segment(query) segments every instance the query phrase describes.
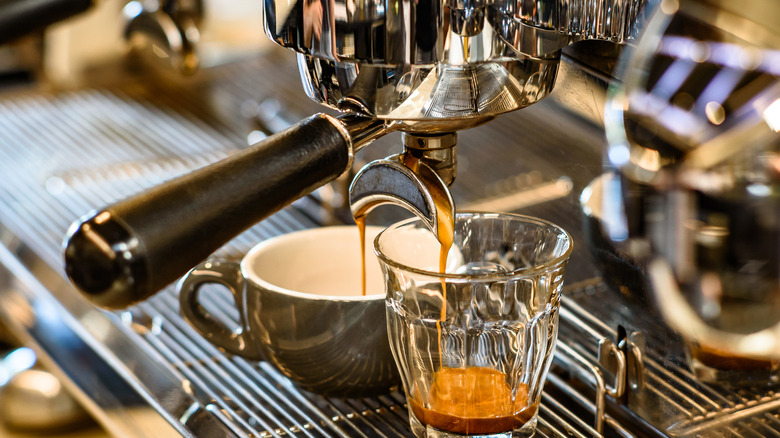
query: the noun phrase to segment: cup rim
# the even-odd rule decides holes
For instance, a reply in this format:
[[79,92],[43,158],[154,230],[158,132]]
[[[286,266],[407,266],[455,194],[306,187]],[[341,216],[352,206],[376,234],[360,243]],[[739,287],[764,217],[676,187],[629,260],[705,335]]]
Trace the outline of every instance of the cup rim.
[[463,216],[476,216],[497,218],[502,217],[510,218],[524,222],[548,226],[557,230],[566,237],[568,247],[561,255],[547,262],[530,267],[525,267],[502,273],[466,274],[444,273],[417,268],[401,263],[390,258],[378,249],[380,240],[386,231],[396,229],[414,222],[421,222],[420,218],[415,217],[398,222],[387,227],[378,234],[374,240],[373,247],[375,253],[380,260],[387,265],[413,273],[433,277],[456,280],[471,280],[492,281],[534,275],[566,261],[570,256],[573,250],[573,238],[566,230],[552,222],[536,217],[526,215],[510,213],[471,211],[460,211],[455,214],[457,219]]
[[252,247],[241,260],[239,264],[242,275],[248,280],[266,289],[282,294],[310,300],[339,301],[372,301],[380,299],[384,300],[385,296],[385,292],[367,295],[327,295],[296,291],[278,286],[263,279],[253,270],[249,269],[249,263],[255,258],[257,254],[263,251],[267,251],[269,247],[273,247],[285,244],[294,239],[300,239],[312,235],[327,232],[332,232],[337,229],[357,228],[355,225],[334,225],[332,226],[316,227],[298,230],[282,234],[266,239]]

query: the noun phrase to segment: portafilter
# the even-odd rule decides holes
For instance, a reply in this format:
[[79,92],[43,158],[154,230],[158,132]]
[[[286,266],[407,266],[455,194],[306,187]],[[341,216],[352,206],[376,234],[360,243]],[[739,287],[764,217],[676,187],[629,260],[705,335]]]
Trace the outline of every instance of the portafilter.
[[712,349],[750,358],[780,358],[780,134],[780,3],[752,0],[737,3],[726,0],[664,0],[646,27],[644,37],[623,61],[627,81],[614,89],[607,105],[608,161],[621,175],[603,195],[606,202],[624,206],[624,211],[604,208],[615,215],[604,221],[610,241],[643,266],[643,274],[667,323],[689,340]]
[[437,223],[427,183],[450,185],[456,174],[456,131],[482,124],[503,113],[533,104],[548,95],[554,86],[562,47],[577,40],[596,39],[622,43],[637,36],[646,8],[643,0],[264,0],[264,24],[267,35],[278,44],[297,52],[302,82],[308,97],[340,112],[338,116],[317,114],[224,160],[97,211],[71,226],[65,249],[65,271],[73,283],[92,302],[105,308],[123,308],[146,298],[178,278],[237,234],[303,195],[339,176],[351,167],[354,154],[372,140],[391,131],[402,131],[407,155],[415,158],[414,170],[407,168],[400,155],[369,164],[353,184],[352,202],[368,208],[386,202],[401,204],[423,217],[430,226]]

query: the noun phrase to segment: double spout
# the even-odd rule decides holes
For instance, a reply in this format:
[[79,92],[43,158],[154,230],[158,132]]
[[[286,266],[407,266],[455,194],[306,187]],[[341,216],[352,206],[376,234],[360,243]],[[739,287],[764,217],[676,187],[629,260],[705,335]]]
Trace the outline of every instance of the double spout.
[[392,204],[405,208],[419,217],[434,234],[438,234],[441,220],[447,217],[454,217],[455,205],[448,187],[454,181],[456,173],[456,133],[433,135],[419,135],[404,133],[403,137],[405,149],[404,153],[369,163],[358,172],[350,187],[350,207],[354,218],[363,217],[379,205]]

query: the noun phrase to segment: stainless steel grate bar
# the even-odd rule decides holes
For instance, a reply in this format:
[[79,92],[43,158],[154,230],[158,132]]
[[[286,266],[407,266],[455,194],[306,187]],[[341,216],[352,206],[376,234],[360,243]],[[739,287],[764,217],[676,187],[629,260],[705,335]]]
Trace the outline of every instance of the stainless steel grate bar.
[[[306,428],[293,417],[288,414],[290,405],[281,406],[265,394],[254,382],[250,380],[226,357],[212,345],[195,333],[181,320],[176,311],[178,304],[172,294],[162,294],[157,301],[162,304],[156,308],[169,324],[173,324],[183,337],[186,331],[195,348],[187,350],[201,352],[201,360],[219,364],[219,367],[214,366],[214,373],[228,383],[228,387],[233,387],[249,404],[244,408],[249,412],[257,410],[269,418],[280,416],[302,431],[306,432]],[[275,409],[275,413],[269,412],[260,401],[266,402]],[[273,429],[284,429],[283,423],[281,423]],[[261,417],[253,417],[259,421]],[[320,432],[325,432],[317,427]],[[264,427],[272,427],[268,425]]]
[[[146,340],[156,345],[172,364],[186,364],[187,372],[183,366],[178,370],[187,377],[188,381],[195,385],[199,390],[204,392],[211,400],[211,403],[228,412],[234,411],[223,398],[220,393],[224,394],[223,391],[227,390],[227,395],[232,393],[226,388],[221,388],[216,384],[219,393],[211,389],[213,381],[208,385],[204,379],[210,379],[210,373],[205,364],[200,361],[185,348],[188,344],[186,340],[173,337],[168,334],[164,333],[159,336],[159,345],[156,341]],[[242,418],[237,416],[231,416],[232,420],[240,425],[242,429],[248,431],[256,436],[260,435],[251,425]],[[274,430],[268,426],[266,426],[270,430]]]
[[[723,388],[716,388],[697,381],[693,375],[676,364],[665,361],[662,366],[654,356],[655,352],[651,351],[644,357],[646,389],[652,393],[669,406],[675,408],[684,419],[674,424],[667,430],[670,434],[687,436],[698,433],[719,429],[723,431],[729,430],[733,436],[756,433],[748,423],[762,416],[768,411],[776,410],[780,407],[777,403],[778,395],[772,392],[749,399],[733,391]],[[614,331],[600,319],[586,310],[579,304],[570,300],[568,308],[577,314],[578,318],[564,318],[565,322],[585,320],[607,334]],[[585,287],[606,287],[598,284],[591,285]],[[727,426],[732,423],[739,426]],[[764,422],[762,427],[769,427]]]
[[543,394],[542,398],[545,403],[553,408],[558,411],[565,413],[568,418],[573,418],[575,423],[582,429],[590,434],[590,436],[595,437],[601,436],[601,434],[589,425],[584,421],[575,415],[568,409],[559,402],[552,397],[548,396],[547,394]]
[[[258,394],[253,394],[245,389],[245,385],[237,377],[235,370],[225,356],[211,346],[201,341],[197,334],[191,333],[184,344],[186,352],[191,353],[196,352],[201,357],[194,356],[199,362],[207,364],[207,369],[204,373],[212,376],[211,383],[225,399],[230,400],[233,413],[237,410],[246,414],[246,424],[258,424],[265,433],[269,433],[274,436],[292,433],[292,428],[296,427],[304,431],[306,430],[303,425],[287,415],[285,409],[280,409],[278,405],[272,405],[274,412],[270,411],[264,404],[259,403]],[[170,330],[175,334],[174,338],[179,342],[183,341],[179,336],[186,337],[179,319],[173,319],[176,328]],[[277,422],[273,425],[267,421],[273,419]],[[256,430],[252,429],[252,433],[259,434]],[[289,423],[280,420],[287,419]]]

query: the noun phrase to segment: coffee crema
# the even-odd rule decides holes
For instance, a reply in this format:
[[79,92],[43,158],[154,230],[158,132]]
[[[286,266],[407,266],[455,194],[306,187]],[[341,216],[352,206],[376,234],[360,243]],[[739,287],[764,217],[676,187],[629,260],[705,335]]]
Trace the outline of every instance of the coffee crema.
[[422,401],[419,389],[415,388],[408,401],[415,416],[423,425],[450,432],[467,435],[472,434],[492,434],[510,431],[520,428],[537,415],[538,403],[529,404],[528,395],[528,386],[519,383],[514,398],[505,373],[485,367],[470,367],[468,368],[444,368],[434,373],[432,385],[427,395],[427,407]]

